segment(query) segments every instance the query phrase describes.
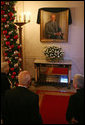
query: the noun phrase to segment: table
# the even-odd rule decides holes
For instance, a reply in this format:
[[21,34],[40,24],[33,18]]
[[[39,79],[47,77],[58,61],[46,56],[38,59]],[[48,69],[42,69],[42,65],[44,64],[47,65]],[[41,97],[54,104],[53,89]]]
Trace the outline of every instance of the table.
[[[43,60],[36,59],[34,62],[35,72],[35,83],[38,84],[43,83],[41,84],[45,83],[49,83],[48,84],[52,82],[53,83],[57,85],[58,83],[58,86],[61,82],[62,83],[61,85],[63,85],[63,84],[66,85],[70,86],[71,76],[71,71],[72,61],[70,60],[64,60],[57,62],[50,62],[46,60],[43,59]],[[61,80],[63,79],[64,81]]]

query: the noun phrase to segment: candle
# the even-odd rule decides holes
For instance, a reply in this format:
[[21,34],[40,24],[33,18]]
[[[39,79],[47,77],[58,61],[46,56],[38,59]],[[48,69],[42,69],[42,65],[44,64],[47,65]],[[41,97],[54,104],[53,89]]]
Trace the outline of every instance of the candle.
[[27,22],[30,22],[30,12],[27,12]]
[[24,13],[24,22],[26,22],[26,15]]
[[15,8],[16,12],[16,22],[18,22],[18,8],[16,4]]
[[22,12],[21,17],[21,22],[24,22],[24,16]]
[[16,22],[18,22],[18,19],[16,14]]
[[21,15],[19,15],[19,22],[21,22]]
[[30,22],[30,16],[29,14],[29,18],[28,22]]

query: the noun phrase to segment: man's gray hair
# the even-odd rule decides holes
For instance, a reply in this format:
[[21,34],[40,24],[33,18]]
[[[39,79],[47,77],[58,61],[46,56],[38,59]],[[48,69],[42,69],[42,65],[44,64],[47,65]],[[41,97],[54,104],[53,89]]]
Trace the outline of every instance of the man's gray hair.
[[[74,80],[73,78],[74,82],[76,82],[77,83],[77,87],[80,88],[84,88],[84,75],[80,74],[75,74],[74,76]],[[76,83],[74,83],[74,84],[75,84]]]
[[7,69],[8,67],[9,69],[9,65],[8,62],[1,62],[1,72],[6,73]]
[[21,71],[18,76],[18,80],[19,84],[21,84],[26,85],[30,83],[31,77],[29,72],[27,71]]

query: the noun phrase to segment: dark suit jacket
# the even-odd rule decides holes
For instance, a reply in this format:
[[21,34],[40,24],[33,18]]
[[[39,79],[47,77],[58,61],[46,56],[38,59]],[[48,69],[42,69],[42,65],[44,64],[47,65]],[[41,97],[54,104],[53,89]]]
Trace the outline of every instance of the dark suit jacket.
[[1,114],[3,119],[3,104],[5,92],[9,89],[10,89],[10,84],[8,80],[7,75],[5,73],[1,73]]
[[13,88],[13,89],[6,92],[5,100],[4,111],[4,119],[6,124],[41,124],[42,122],[42,121],[41,117],[39,113],[39,99],[38,95],[35,94],[26,88],[24,87],[15,87],[17,88]]
[[57,38],[61,39],[63,37],[59,36],[54,35],[54,33],[56,33],[61,32],[61,28],[58,26],[58,22],[57,21],[53,22],[54,21],[50,21],[46,23],[45,26],[45,34],[46,38],[52,38],[56,39]]
[[5,73],[1,73],[1,95],[4,95],[6,91],[6,90],[10,89],[10,84],[8,80],[7,75]]
[[69,101],[68,110],[67,108],[66,118],[69,123],[73,117],[78,121],[79,121],[79,125],[80,124],[84,123],[84,90],[83,89],[79,89],[78,91],[77,89],[77,93],[71,96]]

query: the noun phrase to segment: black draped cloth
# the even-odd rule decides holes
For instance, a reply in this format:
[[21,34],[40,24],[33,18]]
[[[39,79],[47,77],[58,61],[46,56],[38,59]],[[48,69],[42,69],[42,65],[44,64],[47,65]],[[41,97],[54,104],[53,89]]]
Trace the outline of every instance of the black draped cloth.
[[40,24],[40,11],[43,10],[49,12],[58,13],[56,12],[61,12],[67,10],[69,10],[69,16],[68,21],[69,25],[72,24],[72,19],[71,15],[70,8],[41,8],[38,10],[37,23]]

